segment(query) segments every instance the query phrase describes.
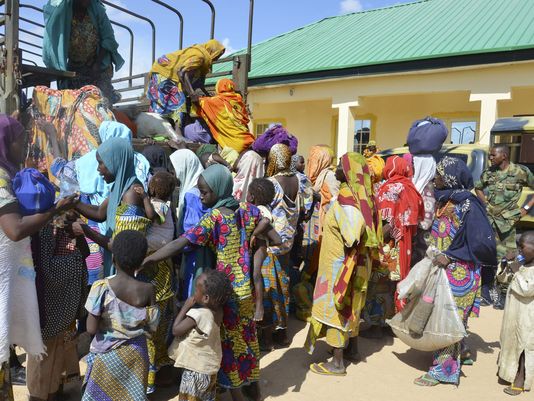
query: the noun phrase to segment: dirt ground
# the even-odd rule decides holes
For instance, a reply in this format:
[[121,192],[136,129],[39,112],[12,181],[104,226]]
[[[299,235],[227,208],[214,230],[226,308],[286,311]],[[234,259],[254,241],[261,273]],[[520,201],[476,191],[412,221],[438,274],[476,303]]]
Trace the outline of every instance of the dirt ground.
[[[422,388],[412,384],[413,379],[424,373],[430,364],[431,354],[410,349],[397,339],[390,338],[375,340],[360,339],[360,351],[364,360],[356,365],[347,365],[347,377],[325,377],[309,372],[308,368],[310,363],[324,360],[328,356],[326,343],[319,343],[314,355],[310,356],[304,351],[303,346],[307,331],[306,325],[302,322],[294,320],[290,321],[290,330],[293,335],[293,341],[289,348],[275,350],[261,359],[261,386],[265,400],[310,401],[327,401],[334,400],[361,401],[365,400],[382,401],[411,401],[458,399],[482,399],[486,401],[509,399],[503,392],[504,385],[499,384],[496,375],[496,363],[499,351],[499,337],[503,311],[496,311],[489,307],[483,307],[480,318],[470,320],[468,343],[474,355],[475,364],[463,368],[460,386],[440,385],[433,388]],[[160,390],[150,398],[154,401],[177,400],[177,386]],[[68,400],[80,400],[79,386],[73,385],[68,388]],[[26,400],[26,388],[15,386],[15,397],[17,401]],[[532,399],[532,395],[526,393],[517,399]],[[230,401],[228,394],[224,394],[221,401]]]

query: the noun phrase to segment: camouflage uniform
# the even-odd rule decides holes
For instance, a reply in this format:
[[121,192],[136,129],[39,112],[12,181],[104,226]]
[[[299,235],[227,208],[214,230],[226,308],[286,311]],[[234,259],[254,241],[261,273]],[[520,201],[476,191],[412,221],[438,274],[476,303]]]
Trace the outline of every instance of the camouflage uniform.
[[[503,171],[499,169],[490,168],[485,170],[482,175],[480,181],[476,183],[475,188],[479,190],[485,190],[487,202],[487,215],[496,235],[498,261],[505,257],[508,252],[517,250],[515,224],[521,217],[521,210],[518,204],[522,191],[524,187],[534,188],[534,176],[527,167],[510,163],[508,168]],[[507,291],[505,287],[500,287],[501,292]]]

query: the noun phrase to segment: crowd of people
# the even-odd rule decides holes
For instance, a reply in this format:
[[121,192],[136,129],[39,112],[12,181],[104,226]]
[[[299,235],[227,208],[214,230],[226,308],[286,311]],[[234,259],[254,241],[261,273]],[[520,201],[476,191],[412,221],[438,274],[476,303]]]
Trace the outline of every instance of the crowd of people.
[[[530,390],[533,374],[534,232],[523,233],[517,245],[515,223],[534,206],[534,197],[521,207],[517,205],[523,187],[534,188],[534,177],[528,169],[510,162],[510,149],[498,144],[489,151],[491,165],[476,184],[465,161],[438,153],[448,133],[442,122],[429,117],[414,123],[407,138],[410,153],[381,157],[375,142],[369,142],[363,153],[349,152],[337,159],[330,145],[313,145],[307,158],[299,153],[298,139],[281,125],[273,125],[257,138],[250,132],[248,110],[232,79],[219,79],[212,94],[205,89],[204,81],[214,62],[224,54],[224,46],[216,39],[162,56],[151,67],[146,94],[150,110],[171,122],[180,141],[169,141],[170,149],[152,143],[137,153],[132,146],[136,125],[111,109],[115,96],[110,78],[123,62],[102,4],[95,0],[50,1],[45,8],[46,28],[43,61],[57,69],[75,71],[78,78],[60,83],[58,91],[40,87],[34,89],[34,103],[26,113],[0,117],[0,400],[13,400],[11,385],[26,383],[31,401],[56,400],[66,382],[80,379],[79,359],[84,357],[87,365],[82,387],[82,400],[144,400],[160,386],[179,385],[179,400],[214,401],[219,391],[229,391],[233,401],[260,400],[260,355],[289,345],[290,314],[309,323],[305,347],[311,354],[321,338],[332,348],[332,358],[309,366],[312,373],[329,376],[346,376],[346,362],[359,363],[358,337],[377,338],[394,335],[387,321],[407,308],[407,299],[399,295],[398,286],[431,249],[436,254],[431,263],[444,269],[459,317],[466,328],[469,317],[478,316],[482,304],[504,310],[498,375],[511,384],[503,389],[512,396]],[[413,382],[417,385],[459,384],[462,365],[474,363],[465,339],[435,351],[427,372]],[[22,347],[27,355],[25,368],[19,363],[14,346]],[[360,323],[365,321],[369,328],[360,332]]]
[[[487,298],[480,297],[485,278],[492,290],[498,255],[504,255],[509,264],[499,375],[512,384],[504,390],[511,395],[529,390],[533,372],[530,336],[534,287],[530,266],[534,257],[534,234],[524,232],[513,255],[509,253],[515,242],[495,229],[500,196],[516,221],[532,205],[517,206],[518,191],[533,184],[531,171],[510,162],[508,148],[499,144],[489,153],[492,164],[475,187],[468,165],[458,158],[446,156],[437,161],[432,154],[391,155],[384,162],[373,143],[363,155],[349,151],[336,162],[333,150],[325,144],[312,147],[307,160],[297,153],[299,141],[279,124],[271,127],[233,159],[223,159],[220,146],[216,152],[179,148],[168,156],[160,145],[147,145],[142,155],[131,148],[132,133],[124,124],[106,120],[99,127],[101,142],[97,149],[75,160],[55,159],[51,167],[57,186],[35,168],[20,169],[27,156],[25,127],[13,117],[0,116],[0,133],[2,266],[2,349],[1,390],[8,395],[12,378],[19,381],[23,368],[14,364],[13,345],[18,345],[28,353],[25,377],[31,400],[54,400],[66,382],[79,378],[79,343],[83,337],[91,339],[83,388],[83,400],[119,399],[128,396],[143,400],[160,385],[178,384],[175,368],[180,368],[180,399],[214,400],[218,389],[228,389],[234,400],[259,399],[260,355],[291,343],[287,333],[290,313],[310,323],[305,348],[311,353],[321,337],[332,347],[332,359],[309,366],[313,374],[345,376],[346,362],[359,363],[358,337],[378,338],[392,334],[386,321],[406,307],[406,300],[398,297],[397,285],[424,256],[428,246],[438,251],[432,263],[445,269],[460,318],[466,327],[469,317],[478,316],[482,299],[503,307],[501,283]],[[435,352],[428,372],[414,381],[416,385],[458,384],[462,365],[474,363],[464,340]],[[516,170],[514,188],[496,175]],[[370,329],[360,332],[360,322],[366,321]]]

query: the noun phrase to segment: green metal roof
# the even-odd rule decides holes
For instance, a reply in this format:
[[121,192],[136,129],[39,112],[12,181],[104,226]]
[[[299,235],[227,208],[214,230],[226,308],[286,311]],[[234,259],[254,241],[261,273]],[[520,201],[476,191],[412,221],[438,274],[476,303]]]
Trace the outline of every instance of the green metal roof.
[[[534,0],[425,0],[417,2],[327,18],[314,23],[254,45],[252,52],[252,68],[248,79],[268,77],[292,76],[298,80],[298,74],[430,59],[446,57],[500,52],[534,48]],[[214,67],[214,72],[224,69],[221,64]]]

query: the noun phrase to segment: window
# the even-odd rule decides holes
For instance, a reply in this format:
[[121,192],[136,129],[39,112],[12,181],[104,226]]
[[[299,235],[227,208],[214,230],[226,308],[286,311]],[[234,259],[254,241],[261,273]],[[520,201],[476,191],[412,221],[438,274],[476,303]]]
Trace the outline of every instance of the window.
[[452,121],[450,126],[451,142],[453,144],[468,144],[476,142],[477,125],[477,121]]
[[263,120],[263,122],[255,124],[255,131],[254,133],[256,137],[257,137],[261,135],[272,125],[276,124],[280,124],[284,125],[286,123],[277,121],[268,122],[264,122]]
[[354,140],[353,151],[361,153],[370,140],[371,134],[371,120],[355,120],[354,129]]

